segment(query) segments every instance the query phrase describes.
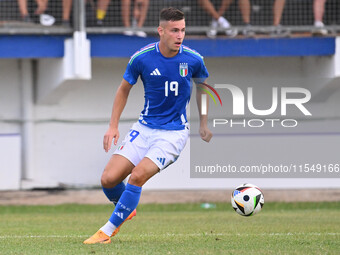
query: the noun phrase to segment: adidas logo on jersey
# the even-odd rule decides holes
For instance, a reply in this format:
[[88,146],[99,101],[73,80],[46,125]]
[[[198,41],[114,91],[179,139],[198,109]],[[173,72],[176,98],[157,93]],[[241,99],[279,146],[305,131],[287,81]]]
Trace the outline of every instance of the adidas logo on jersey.
[[150,73],[150,75],[160,76],[161,74],[158,69],[157,67],[153,72]]
[[165,159],[166,158],[162,158],[158,157],[157,159],[164,167]]

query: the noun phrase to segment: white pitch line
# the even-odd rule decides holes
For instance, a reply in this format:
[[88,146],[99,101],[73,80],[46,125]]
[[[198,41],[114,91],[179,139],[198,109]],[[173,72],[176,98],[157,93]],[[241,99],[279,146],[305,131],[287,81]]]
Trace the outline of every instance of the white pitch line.
[[[142,237],[161,237],[159,236],[168,237],[188,237],[211,236],[270,236],[325,236],[339,236],[340,234],[339,232],[333,233],[327,233],[313,232],[307,233],[301,232],[293,233],[287,232],[289,233],[263,233],[259,234],[239,233],[202,233],[176,234],[172,233],[160,234],[141,234],[137,236]],[[37,238],[35,239],[44,238],[85,238],[90,236],[88,235],[5,235],[0,237],[0,239],[19,238]],[[120,234],[121,237],[128,236],[133,236],[128,234]]]
[[82,238],[89,237],[89,235],[8,235],[4,236],[0,236],[0,239],[17,238],[50,238]]

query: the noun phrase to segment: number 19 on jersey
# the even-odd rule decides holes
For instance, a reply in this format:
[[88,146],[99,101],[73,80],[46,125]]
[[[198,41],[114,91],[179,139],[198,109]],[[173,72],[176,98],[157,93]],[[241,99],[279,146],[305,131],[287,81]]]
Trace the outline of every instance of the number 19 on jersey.
[[167,80],[165,83],[165,96],[168,97],[169,95],[169,89],[172,92],[174,92],[174,95],[177,96],[178,96],[178,82],[176,81],[171,81],[169,85],[169,83]]

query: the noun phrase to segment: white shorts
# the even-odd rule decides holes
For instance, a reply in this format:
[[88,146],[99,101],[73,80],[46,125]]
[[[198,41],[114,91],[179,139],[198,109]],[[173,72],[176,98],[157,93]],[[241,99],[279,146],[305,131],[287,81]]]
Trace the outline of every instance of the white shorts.
[[123,156],[126,158],[136,166],[145,157],[150,159],[162,170],[177,160],[187,141],[189,134],[189,128],[186,127],[184,130],[172,130],[152,129],[138,122],[135,122],[123,141],[115,151],[114,154],[118,154]]

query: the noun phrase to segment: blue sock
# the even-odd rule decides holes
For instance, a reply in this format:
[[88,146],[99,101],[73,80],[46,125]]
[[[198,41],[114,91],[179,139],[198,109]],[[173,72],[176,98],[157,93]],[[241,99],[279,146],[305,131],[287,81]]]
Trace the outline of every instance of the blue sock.
[[109,220],[111,223],[117,227],[121,225],[124,221],[132,212],[137,206],[139,201],[142,189],[143,188],[127,183],[126,188],[118,202],[113,213],[112,214]]
[[102,188],[104,193],[110,201],[114,203],[116,205],[125,189],[125,184],[126,183],[122,182],[118,184],[115,187],[111,188]]

